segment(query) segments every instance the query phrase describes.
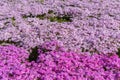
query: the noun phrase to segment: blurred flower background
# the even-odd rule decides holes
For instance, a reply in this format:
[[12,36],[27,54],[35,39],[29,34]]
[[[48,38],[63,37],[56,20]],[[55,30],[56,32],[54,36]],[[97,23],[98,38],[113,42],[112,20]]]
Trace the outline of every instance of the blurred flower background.
[[56,40],[60,42],[60,43],[64,45],[67,51],[74,51],[79,52],[83,51],[96,52],[101,52],[106,53],[117,52],[117,50],[120,46],[120,1],[118,0],[1,0],[0,3],[0,41],[5,41],[9,40],[10,41],[17,42],[17,45],[24,47],[24,48],[29,49],[34,47],[45,42],[46,41]]

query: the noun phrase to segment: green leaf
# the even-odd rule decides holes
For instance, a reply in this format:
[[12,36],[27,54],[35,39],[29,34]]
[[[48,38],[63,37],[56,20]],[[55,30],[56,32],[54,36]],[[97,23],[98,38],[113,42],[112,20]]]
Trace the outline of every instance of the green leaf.
[[33,48],[32,47],[32,52],[31,52],[28,60],[31,62],[32,61],[36,61],[38,57],[38,47],[37,46]]
[[42,14],[40,15],[36,15],[36,18],[43,19],[45,18],[46,14]]
[[120,58],[120,48],[118,48],[118,50],[117,54]]

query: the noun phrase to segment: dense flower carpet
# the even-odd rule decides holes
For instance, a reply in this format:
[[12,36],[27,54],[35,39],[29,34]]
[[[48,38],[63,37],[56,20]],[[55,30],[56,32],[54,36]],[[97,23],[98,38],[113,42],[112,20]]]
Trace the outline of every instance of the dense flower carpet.
[[120,80],[120,0],[0,0],[0,80]]

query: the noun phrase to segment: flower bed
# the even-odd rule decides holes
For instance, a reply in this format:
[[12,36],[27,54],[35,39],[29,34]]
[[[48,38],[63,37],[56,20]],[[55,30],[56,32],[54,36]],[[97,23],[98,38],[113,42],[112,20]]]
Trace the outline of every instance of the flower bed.
[[[120,78],[120,58],[115,54],[92,54],[94,55],[82,53],[81,54],[72,52],[66,52],[61,50],[61,49],[56,50],[45,48],[43,45],[42,49],[40,46],[38,49],[38,55],[36,59],[37,60],[29,61],[29,56],[32,54],[30,54],[26,51],[23,49],[16,47],[12,45],[7,45],[9,46],[0,46],[0,79],[3,80],[43,80],[87,80],[119,80]],[[36,54],[35,52],[34,54]]]
[[68,51],[74,51],[79,52],[83,51],[84,52],[88,51],[92,53],[97,52],[102,53],[106,53],[117,52],[117,50],[120,46],[120,26],[119,28],[120,20],[120,14],[119,16],[120,10],[120,2],[117,0],[111,0],[113,1],[105,0],[96,0],[98,1],[92,0],[56,0],[23,0],[5,0],[1,0],[0,4],[0,41],[6,41],[8,40],[14,42],[19,46],[21,46],[27,49],[33,48],[34,47],[47,41],[49,41],[53,39],[58,41],[62,43]]

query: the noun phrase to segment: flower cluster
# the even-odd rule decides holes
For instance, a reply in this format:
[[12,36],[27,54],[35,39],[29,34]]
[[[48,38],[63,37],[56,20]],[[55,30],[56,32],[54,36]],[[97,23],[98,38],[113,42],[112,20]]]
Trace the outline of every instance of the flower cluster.
[[19,45],[27,49],[29,49],[45,42],[45,41],[49,41],[53,39],[57,40],[63,44],[66,48],[69,51],[73,50],[77,52],[86,51],[104,53],[115,52],[118,50],[116,49],[120,47],[120,26],[119,28],[120,20],[120,4],[119,0],[110,0],[112,1],[106,0],[1,0],[0,3],[0,41],[4,41],[8,40],[16,42],[20,42]]
[[120,80],[120,23],[120,0],[0,0],[0,80]]
[[16,47],[12,45],[8,45],[6,46],[0,46],[0,80],[32,80],[36,77],[35,76],[37,77],[37,74],[34,74],[37,72],[33,72],[32,69],[30,71],[30,67],[32,66],[28,66],[32,64],[30,62],[29,64],[27,60],[29,55],[28,52],[21,48]]
[[[94,55],[82,53],[80,54],[72,52],[67,52],[56,49],[51,49],[50,51],[44,52],[43,49],[44,45],[41,49],[41,47],[39,47],[38,52],[39,54],[37,59],[38,60],[29,62],[28,57],[29,56],[28,52],[21,48],[16,47],[12,45],[7,45],[9,46],[0,46],[0,79],[3,80],[119,80],[120,78],[120,59],[117,55],[113,54],[92,54]],[[49,45],[47,46],[52,46],[50,45]],[[49,47],[46,49],[47,50]]]
[[41,48],[40,51],[39,56],[37,62],[37,66],[36,70],[39,72],[40,78],[40,79],[45,80],[55,80],[53,79],[60,80],[119,80],[120,78],[120,60],[118,56],[114,54],[94,54],[92,55],[83,53],[79,54],[72,52],[67,52],[53,51],[49,52],[41,53]]

